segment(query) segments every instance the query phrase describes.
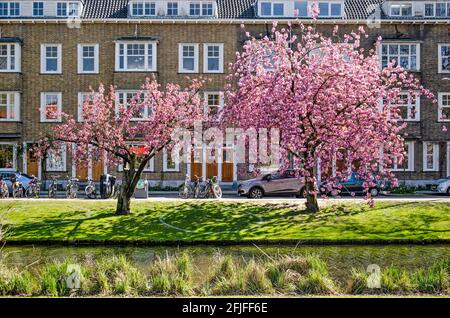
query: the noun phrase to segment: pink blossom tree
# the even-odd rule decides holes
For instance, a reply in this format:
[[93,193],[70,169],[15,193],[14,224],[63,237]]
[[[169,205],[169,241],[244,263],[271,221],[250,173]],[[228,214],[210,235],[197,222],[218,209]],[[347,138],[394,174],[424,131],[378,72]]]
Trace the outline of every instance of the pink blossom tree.
[[71,115],[63,114],[64,121],[52,129],[51,133],[40,140],[38,150],[42,157],[48,151],[54,151],[62,142],[74,145],[72,155],[75,160],[80,163],[86,163],[92,158],[101,158],[105,155],[109,164],[123,164],[124,168],[121,188],[115,213],[123,215],[130,213],[130,200],[143,171],[151,159],[165,147],[170,147],[172,142],[172,134],[177,129],[192,129],[195,121],[203,119],[203,104],[198,94],[203,84],[204,80],[192,80],[189,86],[183,90],[179,85],[167,84],[164,89],[153,79],[148,79],[139,92],[128,101],[118,101],[113,86],[107,94],[102,84],[97,92],[92,92],[82,107],[82,120],[78,121]]
[[[292,35],[291,25],[280,30],[275,23],[271,34],[259,40],[246,32],[248,39],[241,52],[236,53],[236,62],[230,66],[229,84],[227,88],[227,103],[222,115],[226,123],[246,129],[276,128],[280,129],[280,148],[282,152],[282,169],[287,169],[289,153],[293,156],[294,167],[305,183],[306,209],[313,212],[319,210],[317,199],[319,191],[316,178],[319,172],[328,180],[328,187],[338,188],[337,181],[347,178],[349,170],[356,172],[365,181],[364,186],[367,190],[374,186],[377,180],[391,178],[396,181],[390,169],[394,162],[401,163],[404,159],[404,141],[400,133],[406,124],[400,119],[405,101],[401,97],[401,92],[407,91],[412,100],[422,95],[433,99],[432,94],[421,86],[417,79],[392,62],[382,70],[375,48],[380,44],[380,37],[373,49],[365,50],[361,45],[362,38],[367,36],[363,28],[339,38],[335,27],[332,38],[319,33],[313,27],[300,24],[297,35]],[[346,161],[346,169],[336,169],[336,162]],[[368,190],[365,197],[373,204]]]

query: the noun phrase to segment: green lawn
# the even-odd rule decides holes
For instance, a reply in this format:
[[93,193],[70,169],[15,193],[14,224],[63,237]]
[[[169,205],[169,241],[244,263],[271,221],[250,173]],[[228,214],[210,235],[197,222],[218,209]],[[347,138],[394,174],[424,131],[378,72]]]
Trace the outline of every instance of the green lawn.
[[369,208],[366,203],[329,206],[316,214],[302,212],[300,206],[279,203],[275,204],[264,203],[203,201],[168,202],[132,201],[132,214],[128,216],[114,216],[115,201],[61,200],[0,201],[0,212],[3,216],[3,223],[8,229],[8,240],[168,240],[256,240],[260,239],[327,240],[380,240],[413,239],[419,240],[450,239],[450,204],[433,202],[378,202],[374,208]]

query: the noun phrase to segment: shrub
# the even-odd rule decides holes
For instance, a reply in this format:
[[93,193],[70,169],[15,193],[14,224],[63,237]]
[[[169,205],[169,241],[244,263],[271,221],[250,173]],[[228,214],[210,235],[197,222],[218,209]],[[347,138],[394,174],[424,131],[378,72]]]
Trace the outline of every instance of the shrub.
[[245,268],[244,272],[245,290],[247,293],[252,295],[257,294],[267,294],[273,292],[273,288],[270,280],[266,276],[266,269],[261,265],[254,261],[256,260],[251,260]]
[[368,284],[367,280],[369,275],[366,271],[359,270],[352,268],[351,275],[347,283],[346,291],[347,293],[356,295],[363,294],[368,292]]
[[52,296],[67,296],[76,294],[81,292],[83,285],[85,282],[85,276],[81,265],[66,259],[64,262],[55,261],[45,265],[41,270],[40,281],[40,291],[41,295]]
[[406,271],[397,268],[391,265],[387,268],[381,271],[381,290],[385,293],[406,293],[412,291],[412,285],[409,276]]
[[18,295],[23,296],[31,296],[37,292],[37,283],[36,279],[32,276],[30,272],[26,271],[21,271],[16,268],[8,268],[4,265],[0,263],[0,295],[7,296],[14,296]]
[[449,260],[444,260],[439,262],[428,268],[420,269],[413,273],[411,280],[413,284],[416,291],[423,293],[448,293],[450,290],[449,276],[450,272]]

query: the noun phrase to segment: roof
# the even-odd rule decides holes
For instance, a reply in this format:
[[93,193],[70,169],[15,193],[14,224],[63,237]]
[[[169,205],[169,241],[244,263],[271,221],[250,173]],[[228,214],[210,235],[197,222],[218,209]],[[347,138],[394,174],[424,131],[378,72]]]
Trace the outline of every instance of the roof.
[[[225,20],[230,19],[243,20],[247,19],[256,20],[271,20],[267,17],[262,18],[257,15],[257,0],[216,0],[217,6],[217,18],[200,17],[188,17],[182,16],[176,17],[158,16],[149,18],[141,17],[132,19],[155,20],[153,19],[186,20],[191,19],[195,20],[204,19],[220,19]],[[410,17],[388,17],[381,7],[388,0],[345,0],[345,10],[343,18],[321,18],[318,20],[365,20],[370,19],[416,21],[417,20],[436,20],[436,18]],[[83,0],[84,4],[81,19],[90,20],[100,20],[105,19],[114,20],[129,19],[128,10],[130,0]],[[62,19],[55,17],[36,18],[30,17],[22,17],[18,18],[0,18],[9,20],[44,19]],[[444,18],[444,20],[450,20],[450,18]],[[279,20],[284,18],[273,18]],[[293,19],[288,17],[286,19]]]

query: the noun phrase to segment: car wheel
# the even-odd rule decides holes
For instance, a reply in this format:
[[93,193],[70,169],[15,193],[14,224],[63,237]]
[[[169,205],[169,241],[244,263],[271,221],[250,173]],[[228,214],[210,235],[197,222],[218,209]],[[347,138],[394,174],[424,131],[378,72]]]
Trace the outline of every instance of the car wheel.
[[261,188],[255,187],[257,188],[252,188],[249,193],[249,198],[254,199],[259,199],[263,197],[263,192]]
[[450,197],[450,185],[447,189],[447,195],[449,195]]
[[379,193],[378,189],[374,188],[373,188],[369,190],[371,197],[377,197]]

